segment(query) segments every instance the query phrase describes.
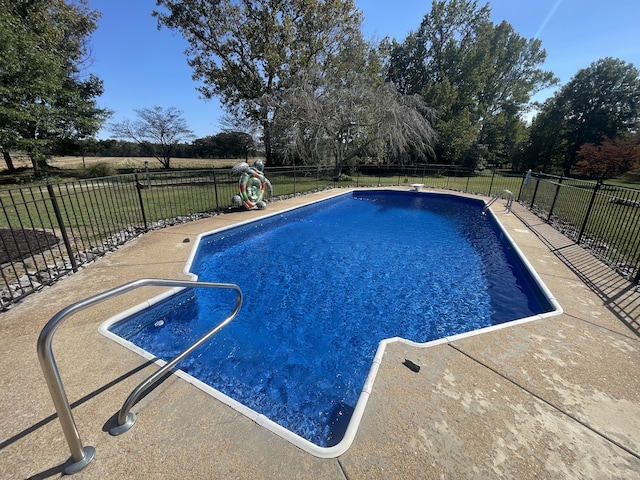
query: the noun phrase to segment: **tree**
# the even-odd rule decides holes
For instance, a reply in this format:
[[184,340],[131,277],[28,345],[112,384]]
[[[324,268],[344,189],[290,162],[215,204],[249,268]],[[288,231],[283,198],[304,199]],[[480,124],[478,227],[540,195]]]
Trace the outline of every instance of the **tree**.
[[433,146],[436,135],[431,123],[433,116],[432,112],[418,95],[400,95],[392,83],[375,83],[365,74],[353,72],[350,82],[346,81],[341,85],[327,84],[322,88],[314,88],[310,82],[279,97],[281,108],[274,120],[287,157],[296,159],[302,163],[320,163],[327,160],[334,160],[338,175],[344,166],[351,164],[357,158],[373,158],[377,160],[401,160],[405,158],[422,159],[433,158]]
[[137,143],[112,139],[106,140],[98,140],[95,152],[97,156],[108,157],[136,157],[141,156],[140,147]]
[[639,138],[637,135],[635,139],[618,139],[612,140],[607,138],[598,145],[591,143],[583,144],[577,155],[583,160],[578,161],[576,165],[578,172],[584,174],[602,181],[606,179],[620,175],[630,170],[640,159],[640,151]]
[[249,153],[256,154],[259,149],[263,148],[261,141],[261,126],[253,119],[236,115],[230,112],[228,112],[219,119],[219,124],[223,132],[237,134],[243,137],[238,139],[245,144],[246,159]]
[[562,165],[566,152],[567,125],[563,120],[563,114],[556,104],[556,98],[553,97],[546,100],[542,106],[539,113],[533,118],[531,126],[529,128],[529,138],[523,152],[523,156],[525,160],[524,169],[538,169],[542,171],[550,171],[554,165]]
[[[544,62],[546,55],[538,39],[526,40],[516,33],[511,25],[506,22],[495,25],[490,21],[490,9],[488,4],[478,8],[477,0],[433,0],[431,10],[424,18],[417,31],[410,33],[402,43],[391,41],[387,77],[396,84],[402,93],[422,95],[426,103],[437,110],[438,118],[436,125],[440,140],[436,148],[439,158],[447,162],[463,162],[474,166],[479,162],[477,145],[483,145],[491,157],[499,161],[507,160],[511,154],[508,147],[515,144],[500,141],[518,127],[520,116],[533,94],[555,82],[553,74],[537,67]],[[497,128],[504,128],[502,133],[497,132]],[[500,142],[494,145],[494,139]]]
[[149,155],[154,156],[166,170],[170,168],[170,162],[175,146],[182,141],[193,138],[193,134],[182,116],[182,112],[174,107],[165,109],[159,106],[134,110],[138,118],[134,121],[127,119],[110,125],[110,130],[116,137],[134,140]]
[[360,41],[361,14],[355,7],[352,0],[157,0],[157,5],[167,10],[154,12],[160,25],[180,31],[190,45],[186,53],[195,78],[202,80],[203,85],[199,90],[207,98],[218,95],[227,109],[238,116],[250,118],[261,126],[267,163],[274,163],[272,144],[272,122],[278,110],[278,104],[272,101],[274,94],[290,86],[289,81],[299,72],[330,63],[331,58]]
[[566,176],[577,161],[579,148],[586,143],[600,144],[605,138],[616,139],[619,134],[632,133],[637,129],[640,119],[640,72],[632,65],[621,60],[608,57],[592,63],[588,68],[582,69],[555,95],[553,101],[546,103],[543,113],[559,118],[553,129],[563,132],[562,140],[564,144],[562,167]]
[[509,109],[505,108],[504,110],[486,119],[483,123],[482,128],[479,134],[479,145],[487,145],[487,151],[485,155],[485,160],[492,165],[500,165],[504,163],[512,163],[517,162],[514,153],[526,138],[526,124],[517,113]]
[[247,161],[251,153],[255,153],[255,145],[253,137],[249,134],[244,132],[223,132],[219,135],[225,135],[230,137],[232,143],[235,147],[230,158],[243,158]]
[[200,158],[215,158],[217,153],[215,145],[215,140],[213,136],[206,136],[204,137],[195,139],[192,143],[193,152],[195,157]]
[[254,142],[252,136],[243,132],[222,132],[215,135],[197,139],[192,144],[193,149],[197,156],[204,158],[243,158],[248,161],[249,154],[254,151]]
[[555,166],[568,176],[578,160],[578,153],[582,145],[589,143],[597,146],[606,138],[614,140],[620,135],[632,134],[637,130],[640,119],[640,72],[632,65],[618,59],[604,58],[593,63],[587,68],[581,70],[551,98],[546,101],[533,121],[530,130],[531,141],[526,153],[531,165],[537,161],[546,165]]
[[37,176],[46,164],[46,159],[72,142],[83,140],[95,134],[109,115],[109,111],[97,107],[95,99],[102,94],[102,82],[93,75],[84,76],[84,65],[88,58],[88,37],[95,30],[99,12],[89,9],[87,0],[80,0],[70,3],[60,0],[43,0],[35,2],[0,0],[0,144],[8,169],[12,168],[9,151],[13,149],[24,150],[30,157]]

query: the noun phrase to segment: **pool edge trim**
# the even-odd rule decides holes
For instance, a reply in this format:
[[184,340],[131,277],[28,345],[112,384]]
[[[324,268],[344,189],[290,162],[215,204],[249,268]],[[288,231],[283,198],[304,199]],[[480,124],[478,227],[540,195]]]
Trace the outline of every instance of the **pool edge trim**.
[[[561,315],[563,309],[493,211],[489,209],[491,215],[519,259],[527,269],[551,305],[552,311],[430,341],[421,343],[399,337],[386,338],[380,341],[361,391],[342,439],[337,445],[329,447],[321,447],[285,428],[263,415],[179,369],[173,371],[177,376],[263,427],[306,452],[319,458],[335,458],[345,453],[351,446],[357,433],[376,379],[387,345],[398,342],[417,348],[427,348],[450,343],[478,335],[534,321]],[[155,304],[183,290],[182,288],[173,288],[116,315],[101,323],[98,329],[99,333],[162,367],[166,362],[158,358],[125,339],[114,334],[108,330],[111,325]],[[191,280],[197,281],[198,275],[189,271],[203,237],[274,216],[279,215],[322,201],[349,194],[361,189],[350,188],[319,200],[313,200],[282,210],[270,213],[228,226],[218,228],[198,234],[183,269],[183,273],[189,276]],[[473,198],[478,196],[462,195],[458,192],[445,192],[421,191],[420,195],[439,194],[447,194]],[[361,190],[391,190],[388,188],[367,188]],[[479,197],[486,205],[487,201]]]

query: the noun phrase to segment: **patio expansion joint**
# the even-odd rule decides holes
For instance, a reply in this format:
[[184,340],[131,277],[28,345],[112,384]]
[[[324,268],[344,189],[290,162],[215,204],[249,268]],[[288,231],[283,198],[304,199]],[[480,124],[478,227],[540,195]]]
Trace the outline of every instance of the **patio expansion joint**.
[[342,473],[344,480],[350,480],[351,477],[348,474],[342,462],[340,457],[336,457],[336,462],[341,473]]
[[590,431],[636,458],[640,460],[640,453],[634,451],[608,436],[565,410],[537,394],[525,386],[521,384],[466,352],[462,348],[452,343],[448,343],[447,345],[474,362],[489,370],[511,384],[515,386],[565,416],[576,422]]
[[640,308],[640,288],[619,272],[599,259],[595,254],[579,244],[568,238],[563,234],[544,222],[534,221],[524,217],[534,215],[530,211],[520,212],[513,210],[514,214],[549,250],[558,259],[585,285],[600,298],[605,308],[628,326],[633,333],[640,336],[640,326],[637,313]]
[[567,312],[563,312],[563,315],[569,317],[578,321],[587,323],[591,326],[596,328],[601,329],[613,335],[622,337],[640,342],[640,333],[632,328],[631,326],[627,325],[629,332],[635,335],[626,335],[620,332],[607,327],[603,325],[590,320],[575,315]]

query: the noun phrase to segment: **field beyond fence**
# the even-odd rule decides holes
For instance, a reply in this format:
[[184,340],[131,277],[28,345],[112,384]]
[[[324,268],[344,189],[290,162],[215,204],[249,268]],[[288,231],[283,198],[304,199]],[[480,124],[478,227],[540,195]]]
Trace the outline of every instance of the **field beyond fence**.
[[[100,178],[17,187],[0,191],[0,259],[2,278],[0,285],[0,309],[7,309],[14,303],[147,231],[218,214],[233,208],[232,200],[238,191],[238,179],[231,176],[227,161],[223,168],[210,167],[193,170],[140,171]],[[448,165],[368,166],[353,167],[349,174],[335,175],[333,165],[266,168],[264,173],[273,186],[274,199],[330,188],[345,187],[409,186],[413,184],[424,184],[426,188],[448,189],[493,197],[506,189],[514,194],[514,198],[576,243],[588,248],[599,258],[634,283],[640,281],[640,191],[607,184],[541,174],[526,175],[507,171],[485,171],[480,173]]]

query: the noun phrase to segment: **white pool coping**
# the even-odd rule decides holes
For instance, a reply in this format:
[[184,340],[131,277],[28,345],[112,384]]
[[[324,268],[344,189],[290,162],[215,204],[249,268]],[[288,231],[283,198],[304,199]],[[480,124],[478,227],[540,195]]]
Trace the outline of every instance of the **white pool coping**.
[[[418,348],[427,348],[502,329],[563,314],[563,309],[494,213],[489,209],[493,218],[504,236],[554,309],[553,311],[507,322],[423,343],[416,342],[398,337],[389,338],[380,341],[370,369],[342,440],[333,447],[321,447],[296,434],[257,412],[181,370],[177,369],[173,372],[179,377],[249,418],[258,424],[308,453],[320,458],[335,458],[346,452],[354,441],[387,346],[392,343],[399,342]],[[182,288],[173,288],[114,316],[102,323],[98,330],[101,334],[161,367],[167,363],[108,330],[112,325],[161,301],[183,290]],[[339,196],[352,194],[356,189],[350,189],[317,201],[312,201],[281,211],[243,222],[201,233],[197,237],[183,270],[192,280],[197,281],[197,276],[189,271],[203,237],[286,213],[316,203],[328,200]],[[462,196],[452,192],[436,192],[428,191],[419,193],[423,195],[445,195]],[[377,190],[384,191],[389,189],[369,188],[365,191]],[[467,198],[476,198],[467,195],[463,195]]]

